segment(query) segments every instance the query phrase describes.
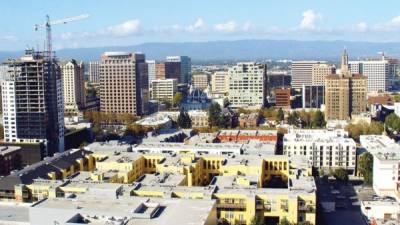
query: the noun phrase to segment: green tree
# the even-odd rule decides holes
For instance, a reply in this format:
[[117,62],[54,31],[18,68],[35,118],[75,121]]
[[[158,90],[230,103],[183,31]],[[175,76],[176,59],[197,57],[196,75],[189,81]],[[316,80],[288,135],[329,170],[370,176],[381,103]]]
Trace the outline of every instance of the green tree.
[[394,113],[392,113],[386,117],[385,120],[385,124],[388,129],[393,132],[399,132],[400,130],[400,118]]
[[4,128],[2,124],[0,124],[0,139],[4,139]]
[[348,131],[350,137],[354,139],[354,140],[358,142],[359,140],[360,135],[369,135],[376,134],[374,135],[382,134],[382,133],[384,129],[383,125],[381,122],[377,122],[373,121],[370,123],[364,122],[360,122],[356,124],[350,124],[346,126],[345,130]]
[[371,153],[367,152],[364,152],[360,157],[358,163],[358,170],[360,173],[364,178],[364,182],[369,185],[372,184],[372,177],[373,161],[373,157]]
[[312,124],[313,114],[313,112],[306,112],[305,110],[301,110],[298,114],[303,128],[310,128]]
[[317,110],[314,114],[313,119],[312,126],[316,128],[320,128],[325,127],[326,124],[325,119],[324,113],[319,110]]
[[258,215],[257,215],[253,217],[250,224],[253,225],[263,225],[264,223],[262,216]]
[[285,217],[283,217],[278,224],[279,225],[293,225],[293,223],[292,223]]
[[293,125],[298,126],[299,124],[299,116],[297,112],[295,111],[291,113],[290,113],[287,119],[287,121],[289,125]]
[[183,93],[181,92],[177,92],[173,97],[173,106],[175,107],[179,106],[179,105],[183,99],[184,97]]
[[395,102],[400,102],[400,95],[399,94],[395,94],[397,95],[394,95],[394,98]]
[[217,103],[213,103],[210,107],[208,111],[209,115],[208,121],[210,126],[210,127],[217,126],[218,126],[221,113],[221,108],[219,104]]
[[185,129],[190,128],[192,127],[192,123],[191,119],[189,115],[186,111],[181,110],[178,116],[177,122],[178,126]]
[[334,173],[335,178],[341,181],[348,181],[348,172],[343,168],[339,168],[335,170]]
[[224,98],[223,103],[223,107],[226,108],[230,105],[230,103],[228,98]]
[[282,109],[283,108],[279,108],[278,112],[277,113],[277,120],[281,122],[282,121],[284,120],[284,113]]

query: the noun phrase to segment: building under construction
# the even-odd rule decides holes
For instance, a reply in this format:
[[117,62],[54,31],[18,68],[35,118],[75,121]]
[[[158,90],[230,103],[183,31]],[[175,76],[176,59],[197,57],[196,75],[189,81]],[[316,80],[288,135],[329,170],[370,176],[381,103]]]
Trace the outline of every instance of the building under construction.
[[62,86],[60,68],[55,59],[41,52],[36,52],[32,50],[27,50],[24,56],[18,59],[10,59],[3,63],[8,66],[2,86],[4,134],[5,141],[13,143],[42,143],[46,146],[42,156],[52,155],[56,152],[60,152],[64,150],[64,116]]

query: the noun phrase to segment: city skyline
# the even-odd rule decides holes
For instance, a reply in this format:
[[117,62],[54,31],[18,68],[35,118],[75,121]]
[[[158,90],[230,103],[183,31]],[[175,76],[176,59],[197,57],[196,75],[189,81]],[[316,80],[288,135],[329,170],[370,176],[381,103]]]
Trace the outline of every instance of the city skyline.
[[[0,21],[2,28],[0,32],[0,51],[8,51],[21,50],[27,47],[42,48],[45,35],[43,31],[35,32],[33,26],[44,22],[46,13],[53,19],[59,19],[88,13],[90,17],[86,20],[61,26],[54,26],[53,31],[54,49],[131,45],[152,42],[178,42],[253,39],[270,39],[319,40],[339,40],[385,42],[395,42],[399,40],[400,22],[400,13],[394,6],[396,1],[390,1],[383,4],[376,2],[365,4],[361,1],[348,2],[344,1],[328,2],[309,1],[305,2],[290,2],[290,6],[286,2],[258,1],[245,2],[248,4],[233,3],[225,0],[216,2],[198,2],[194,1],[184,4],[180,1],[145,2],[118,1],[118,4],[105,1],[96,1],[94,7],[94,1],[75,1],[61,2],[43,1],[39,4],[16,2],[8,2],[3,4],[3,13],[6,20]],[[384,10],[385,14],[373,13]],[[14,8],[18,8],[19,13],[14,13]]]

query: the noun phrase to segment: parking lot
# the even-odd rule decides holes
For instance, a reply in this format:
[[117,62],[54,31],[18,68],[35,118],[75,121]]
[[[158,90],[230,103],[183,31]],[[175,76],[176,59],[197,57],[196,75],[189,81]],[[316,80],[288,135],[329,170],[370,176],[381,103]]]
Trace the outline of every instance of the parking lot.
[[[361,213],[360,209],[360,205],[359,196],[356,191],[357,188],[359,190],[358,183],[344,183],[336,182],[330,183],[324,179],[317,179],[318,189],[319,208],[318,217],[318,224],[325,225],[367,225]],[[365,193],[365,197],[370,196],[368,193]]]

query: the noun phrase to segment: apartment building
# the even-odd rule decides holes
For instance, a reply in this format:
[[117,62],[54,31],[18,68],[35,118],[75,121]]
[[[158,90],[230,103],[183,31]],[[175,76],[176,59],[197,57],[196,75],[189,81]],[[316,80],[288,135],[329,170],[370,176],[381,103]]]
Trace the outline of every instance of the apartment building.
[[283,142],[283,153],[288,156],[299,155],[307,157],[311,161],[313,166],[319,169],[329,170],[330,169],[343,168],[349,171],[354,172],[356,164],[356,144],[354,140],[348,137],[347,131],[341,130],[315,130],[295,129],[291,129],[288,133],[284,135]]
[[62,61],[60,62],[61,74],[63,85],[64,106],[64,110],[65,114],[76,114],[80,112],[85,106],[85,97],[84,72],[84,66],[83,62],[78,62],[73,59],[72,60]]
[[399,151],[400,145],[398,144],[392,139],[385,135],[360,135],[360,141],[361,145],[365,150],[373,155],[373,188],[376,194],[380,196],[390,196],[395,198],[399,200],[400,188],[399,189],[400,177],[400,158]]
[[263,107],[266,103],[267,83],[267,70],[266,65],[253,62],[241,62],[234,66],[230,67],[228,71],[229,81],[229,100],[232,108],[237,108],[241,107],[246,108],[246,107],[253,108],[259,108]]
[[17,59],[10,59],[4,62],[8,67],[5,79],[2,84],[3,123],[4,127],[4,137],[6,142],[19,143],[44,143],[45,149],[41,156],[47,156],[64,150],[64,115],[63,92],[61,72],[58,63],[55,59],[49,59],[42,53],[31,50],[27,50],[24,56]]
[[156,79],[151,82],[150,91],[151,89],[151,99],[161,101],[167,101],[171,103],[172,103],[174,95],[176,94],[177,90],[177,80],[175,79]]

